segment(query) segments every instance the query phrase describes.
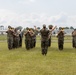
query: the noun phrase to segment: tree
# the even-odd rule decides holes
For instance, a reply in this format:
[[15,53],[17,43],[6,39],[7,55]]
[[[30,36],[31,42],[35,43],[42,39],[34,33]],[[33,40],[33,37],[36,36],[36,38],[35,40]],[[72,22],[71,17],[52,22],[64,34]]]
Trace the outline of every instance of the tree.
[[40,30],[40,27],[37,27],[38,30]]
[[74,29],[71,25],[70,29]]
[[16,27],[17,30],[22,30],[23,27],[21,26]]
[[64,29],[69,29],[69,27],[64,27]]

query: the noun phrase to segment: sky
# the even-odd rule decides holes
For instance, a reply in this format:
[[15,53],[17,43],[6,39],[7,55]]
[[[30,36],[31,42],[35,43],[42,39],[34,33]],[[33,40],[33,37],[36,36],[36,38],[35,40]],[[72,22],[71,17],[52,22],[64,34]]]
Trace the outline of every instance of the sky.
[[46,23],[47,28],[48,26],[48,25],[52,24],[53,26],[62,27],[67,27],[74,26],[72,27],[76,28],[76,0],[0,0],[0,25],[3,25],[7,27],[9,25],[11,25],[13,27],[21,26],[25,28],[26,27],[34,27],[34,25],[38,27],[42,27],[44,23],[45,25]]

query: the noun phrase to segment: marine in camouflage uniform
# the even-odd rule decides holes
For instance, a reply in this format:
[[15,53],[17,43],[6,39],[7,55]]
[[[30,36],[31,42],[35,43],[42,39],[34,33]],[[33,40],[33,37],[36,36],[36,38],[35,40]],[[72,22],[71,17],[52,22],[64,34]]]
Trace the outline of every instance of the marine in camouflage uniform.
[[11,26],[8,26],[8,30],[6,31],[7,35],[7,38],[8,48],[10,51],[13,47],[13,35],[14,33]]
[[35,25],[34,27],[34,34],[35,32],[34,37],[34,48],[36,45],[36,36],[38,33],[39,32],[37,28],[36,27]]
[[34,29],[32,28],[30,29],[31,41],[31,48],[34,48],[34,35],[35,37]]
[[73,48],[76,48],[76,29],[74,29],[74,31],[72,33],[72,38],[73,36],[72,40],[72,44]]
[[59,50],[63,50],[64,38],[64,32],[62,28],[60,26],[59,31],[57,35],[58,39],[58,46]]
[[14,30],[14,37],[13,35],[14,43],[13,44],[14,48],[18,48],[19,46],[19,32],[18,34],[16,27]]
[[33,37],[33,47],[36,47],[36,34],[34,34]]
[[46,27],[46,25],[43,25],[43,27],[40,31],[41,35],[41,42],[42,54],[45,55],[47,54],[48,47],[48,43],[49,31]]
[[56,27],[57,26],[53,27],[53,25],[49,25],[49,35],[48,44],[49,48],[51,45],[51,38],[52,32]]
[[25,42],[26,48],[28,51],[31,47],[31,33],[29,27],[25,33],[24,32],[25,38]]

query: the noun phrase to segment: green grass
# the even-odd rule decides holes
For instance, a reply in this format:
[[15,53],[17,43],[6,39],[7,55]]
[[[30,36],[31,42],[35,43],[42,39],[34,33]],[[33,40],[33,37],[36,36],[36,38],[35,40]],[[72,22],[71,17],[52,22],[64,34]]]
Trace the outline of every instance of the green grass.
[[5,40],[7,39],[7,35],[0,35],[0,41]]
[[37,42],[36,46],[37,47],[27,51],[25,48],[24,41],[23,44],[22,48],[15,49],[11,50],[8,50],[7,46],[7,42],[5,41],[1,41],[0,44],[0,75],[76,75],[76,49],[73,49],[72,47],[72,43],[64,43],[64,49],[63,51],[59,51],[58,49],[58,45],[57,42],[53,43],[52,42],[52,46],[48,48],[48,52],[46,56],[43,56],[41,53],[41,51],[40,42]]

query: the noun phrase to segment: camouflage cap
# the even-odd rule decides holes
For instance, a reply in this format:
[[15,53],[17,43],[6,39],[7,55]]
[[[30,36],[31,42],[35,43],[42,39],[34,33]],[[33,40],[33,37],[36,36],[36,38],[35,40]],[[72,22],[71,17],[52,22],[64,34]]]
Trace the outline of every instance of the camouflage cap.
[[10,26],[8,26],[8,28],[13,28]]
[[43,27],[46,27],[45,23],[44,25],[43,23]]
[[26,29],[27,30],[29,30],[28,26]]
[[59,27],[59,30],[64,29],[61,27]]
[[52,29],[53,25],[49,25],[49,29]]
[[8,26],[8,28],[11,28],[11,26]]

